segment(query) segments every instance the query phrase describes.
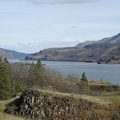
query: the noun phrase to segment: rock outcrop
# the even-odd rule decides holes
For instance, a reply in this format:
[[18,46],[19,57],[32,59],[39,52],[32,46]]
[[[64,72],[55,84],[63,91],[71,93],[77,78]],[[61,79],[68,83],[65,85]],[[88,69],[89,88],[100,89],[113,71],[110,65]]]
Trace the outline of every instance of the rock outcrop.
[[75,98],[72,96],[68,96],[53,94],[49,93],[39,92],[35,90],[26,90],[28,91],[24,91],[21,95],[20,98],[8,105],[7,109],[6,110],[7,113],[22,115],[28,117],[32,119],[39,120],[45,120],[43,119],[50,120],[79,120],[82,114],[83,115],[88,109],[88,111],[92,109],[100,109],[100,105],[97,103],[92,102],[81,98]]

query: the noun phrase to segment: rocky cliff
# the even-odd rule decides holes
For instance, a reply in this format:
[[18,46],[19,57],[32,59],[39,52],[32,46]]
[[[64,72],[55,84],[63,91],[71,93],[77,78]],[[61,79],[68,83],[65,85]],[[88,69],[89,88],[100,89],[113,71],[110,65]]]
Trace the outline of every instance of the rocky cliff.
[[94,109],[98,110],[101,108],[100,104],[99,104],[95,102],[90,101],[92,100],[88,100],[81,98],[71,96],[73,95],[69,96],[60,94],[53,94],[45,92],[39,92],[35,90],[26,90],[28,91],[24,91],[21,95],[20,98],[19,98],[15,101],[9,104],[6,110],[4,110],[8,113],[20,115],[28,117],[34,120],[55,120],[79,120],[86,112],[87,111]]

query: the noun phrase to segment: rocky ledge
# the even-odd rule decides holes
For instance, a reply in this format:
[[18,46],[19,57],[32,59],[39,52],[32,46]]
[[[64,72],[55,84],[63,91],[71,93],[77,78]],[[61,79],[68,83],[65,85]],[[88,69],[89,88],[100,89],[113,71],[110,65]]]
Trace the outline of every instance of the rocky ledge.
[[13,102],[8,105],[6,110],[4,111],[11,114],[15,114],[25,116],[31,118],[29,119],[38,120],[76,120],[80,119],[80,118],[85,112],[85,111],[93,109],[100,109],[100,105],[97,103],[92,102],[81,98],[75,98],[72,96],[68,96],[53,94],[49,93],[39,92],[35,90],[26,90],[21,94],[20,98],[17,99]]

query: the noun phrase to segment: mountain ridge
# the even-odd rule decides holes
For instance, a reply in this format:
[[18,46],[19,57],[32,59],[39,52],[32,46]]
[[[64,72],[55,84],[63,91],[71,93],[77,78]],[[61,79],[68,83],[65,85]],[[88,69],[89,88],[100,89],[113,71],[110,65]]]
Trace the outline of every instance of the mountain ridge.
[[74,47],[58,48],[51,48],[42,50],[36,53],[30,55],[25,58],[26,59],[39,59],[44,60],[61,61],[72,61],[89,62],[105,63],[120,64],[120,33],[118,33],[118,34],[111,37],[104,38],[100,40],[96,41],[89,41],[82,43],[80,43]]
[[6,58],[4,57],[9,58],[24,58],[30,54],[14,51],[16,50],[7,50],[9,49],[0,48],[0,57]]
[[83,47],[90,44],[101,43],[111,43],[109,44],[118,43],[119,42],[120,44],[120,33],[118,33],[118,34],[111,37],[102,38],[102,39],[96,41],[92,40],[94,41],[85,41],[84,43],[80,43],[75,46],[76,47],[81,48],[79,47]]

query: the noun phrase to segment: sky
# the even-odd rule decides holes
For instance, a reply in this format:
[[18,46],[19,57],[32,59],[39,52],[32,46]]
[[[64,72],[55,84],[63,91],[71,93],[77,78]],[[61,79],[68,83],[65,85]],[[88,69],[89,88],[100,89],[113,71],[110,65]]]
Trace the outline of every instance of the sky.
[[105,37],[110,37],[119,33],[120,33],[120,0],[0,0],[0,48],[4,48],[26,53],[33,53],[47,48],[58,47],[71,47],[88,40],[99,40]]

